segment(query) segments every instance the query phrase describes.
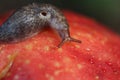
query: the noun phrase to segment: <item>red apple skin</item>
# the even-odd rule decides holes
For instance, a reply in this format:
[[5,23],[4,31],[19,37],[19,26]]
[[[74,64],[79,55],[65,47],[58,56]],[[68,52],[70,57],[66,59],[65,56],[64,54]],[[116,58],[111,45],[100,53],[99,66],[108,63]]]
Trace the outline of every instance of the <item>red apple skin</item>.
[[[5,59],[1,60],[0,65],[6,64],[9,65],[6,61],[10,61],[6,58],[9,55],[17,54],[9,71],[10,72],[6,72],[6,76],[1,80],[120,80],[120,36],[113,32],[107,29],[102,25],[94,20],[79,14],[69,11],[63,11],[67,19],[70,26],[70,30],[71,36],[77,39],[82,41],[82,43],[68,42],[67,42],[60,48],[57,47],[60,42],[61,41],[59,36],[55,32],[50,29],[46,29],[37,35],[31,38],[21,42],[13,44],[0,44],[0,60],[3,56]],[[1,69],[1,71],[3,70],[5,69]],[[0,20],[3,21],[3,19]]]

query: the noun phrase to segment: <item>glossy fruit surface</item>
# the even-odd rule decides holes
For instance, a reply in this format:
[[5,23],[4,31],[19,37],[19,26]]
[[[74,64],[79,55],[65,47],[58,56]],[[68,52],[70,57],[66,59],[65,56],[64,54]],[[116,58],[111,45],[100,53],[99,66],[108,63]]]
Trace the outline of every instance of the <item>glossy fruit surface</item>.
[[[5,44],[0,44],[0,75],[5,77],[1,80],[120,80],[120,36],[107,29],[102,25],[91,19],[82,15],[79,15],[75,13],[68,11],[63,11],[67,19],[70,26],[70,30],[71,36],[82,41],[82,43],[68,42],[67,42],[60,48],[57,47],[61,40],[60,39],[58,35],[54,31],[50,29],[46,29],[37,35],[31,38],[21,42],[13,44],[9,44],[3,45]],[[0,21],[3,21],[3,17],[1,20]],[[3,75],[3,70],[5,74]],[[4,70],[7,69],[7,71]]]

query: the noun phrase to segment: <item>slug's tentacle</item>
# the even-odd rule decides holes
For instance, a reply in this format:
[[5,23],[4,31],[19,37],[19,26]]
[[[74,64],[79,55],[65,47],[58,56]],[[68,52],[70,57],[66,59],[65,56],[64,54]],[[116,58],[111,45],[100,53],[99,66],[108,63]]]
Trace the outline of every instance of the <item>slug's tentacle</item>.
[[74,42],[81,43],[81,41],[73,38],[71,37],[68,29],[67,30],[60,32],[59,33],[60,37],[61,35],[62,40],[58,46],[60,48],[65,42],[69,41]]

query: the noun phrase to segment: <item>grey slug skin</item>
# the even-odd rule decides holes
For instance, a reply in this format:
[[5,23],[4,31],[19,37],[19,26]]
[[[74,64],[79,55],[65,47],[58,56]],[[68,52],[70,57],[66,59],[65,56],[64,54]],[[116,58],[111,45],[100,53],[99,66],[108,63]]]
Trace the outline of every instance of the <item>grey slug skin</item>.
[[45,28],[46,25],[48,25],[57,32],[60,36],[62,40],[58,46],[59,47],[61,47],[62,46],[64,42],[68,41],[72,41],[81,43],[81,41],[79,40],[74,39],[70,37],[69,28],[69,26],[64,15],[63,14],[59,9],[54,6],[50,4],[41,4],[34,3],[30,4],[26,6],[24,6],[16,10],[6,21],[7,22],[4,22],[0,28],[0,42],[6,43],[10,43],[17,42],[24,40],[31,37],[35,35]]

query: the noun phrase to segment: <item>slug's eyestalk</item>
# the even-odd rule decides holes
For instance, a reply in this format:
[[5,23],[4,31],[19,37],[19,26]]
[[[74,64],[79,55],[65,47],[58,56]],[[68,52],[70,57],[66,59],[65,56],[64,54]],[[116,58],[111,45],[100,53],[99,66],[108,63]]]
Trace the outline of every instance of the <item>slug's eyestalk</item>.
[[71,37],[68,29],[60,32],[59,33],[60,37],[61,35],[62,40],[58,46],[60,48],[65,42],[69,41],[81,43],[81,41],[73,38]]

